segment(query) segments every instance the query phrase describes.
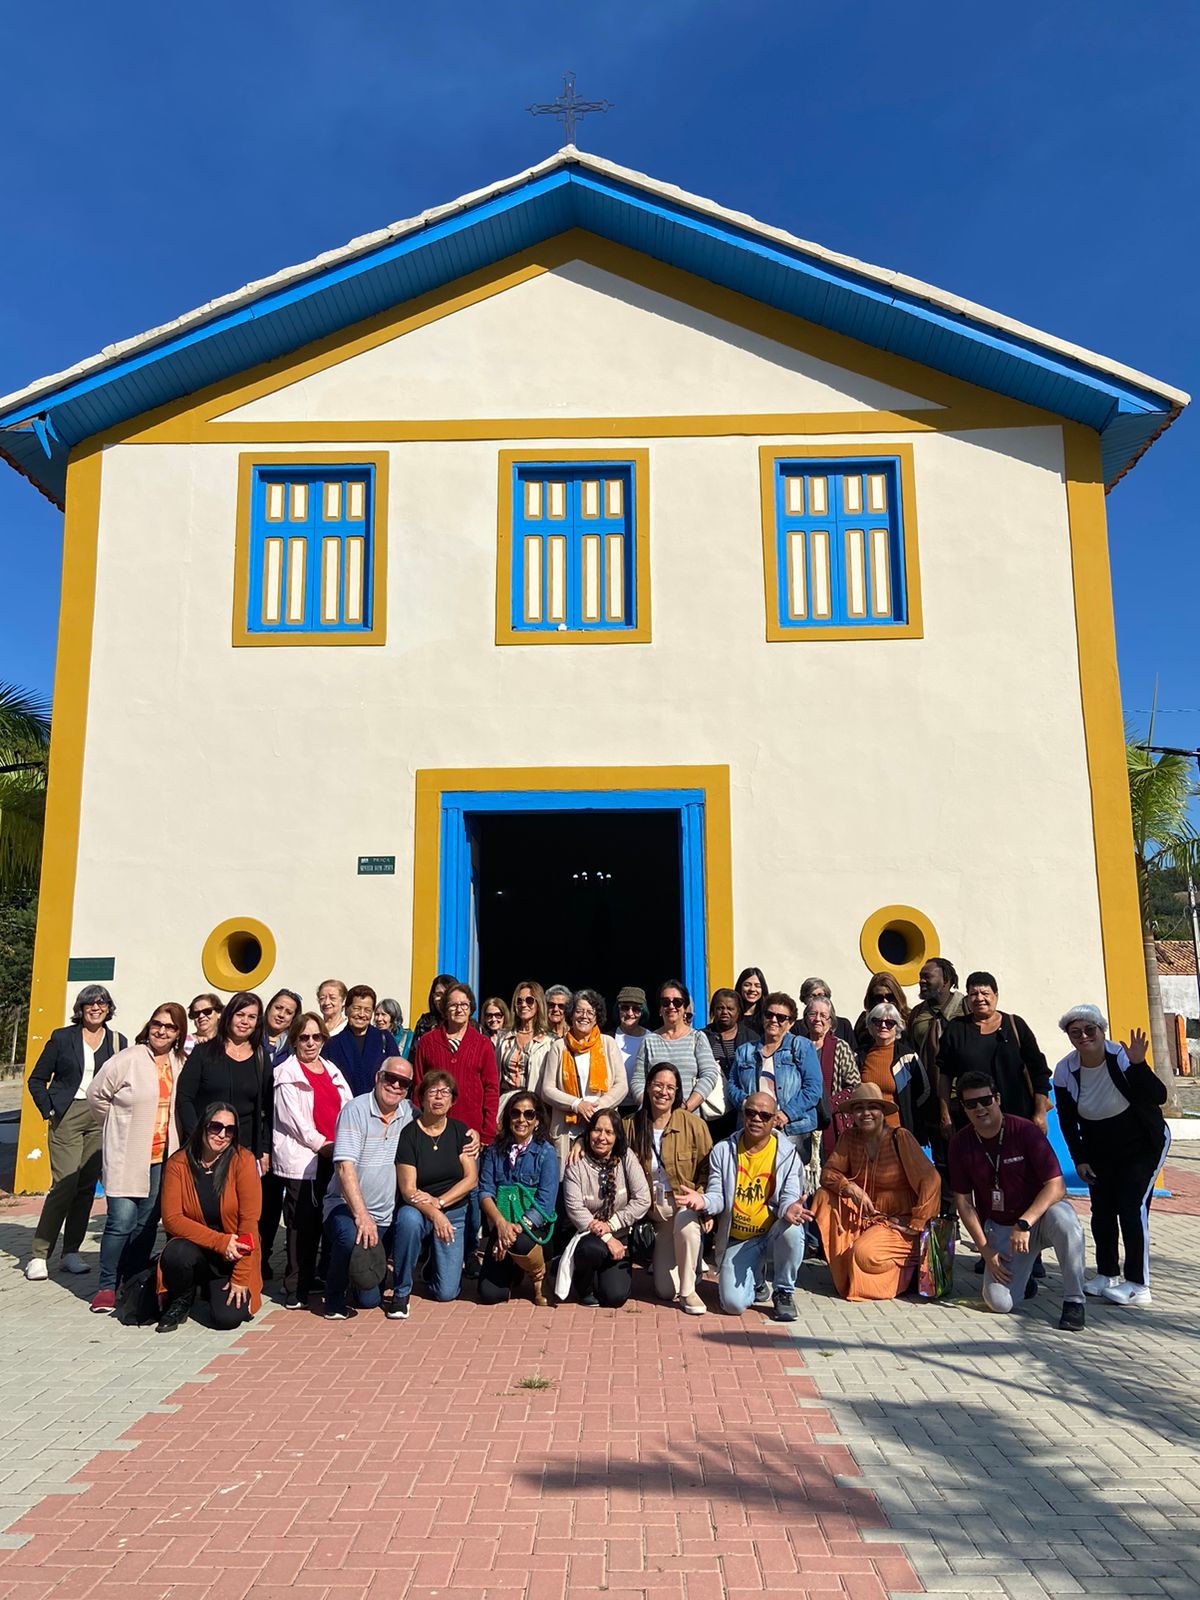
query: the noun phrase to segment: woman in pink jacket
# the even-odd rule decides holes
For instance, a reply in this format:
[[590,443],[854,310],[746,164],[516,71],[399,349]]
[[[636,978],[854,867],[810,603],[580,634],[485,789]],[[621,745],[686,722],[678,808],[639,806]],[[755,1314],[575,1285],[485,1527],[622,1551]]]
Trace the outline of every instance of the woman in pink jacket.
[[338,1115],[353,1093],[337,1066],[322,1059],[322,1046],[330,1039],[326,1024],[317,1012],[304,1012],[294,1020],[289,1035],[293,1052],[274,1068],[274,1116],[271,1171],[282,1182],[287,1262],[283,1283],[286,1309],[302,1309],[313,1291],[324,1196],[333,1172],[332,1151]]

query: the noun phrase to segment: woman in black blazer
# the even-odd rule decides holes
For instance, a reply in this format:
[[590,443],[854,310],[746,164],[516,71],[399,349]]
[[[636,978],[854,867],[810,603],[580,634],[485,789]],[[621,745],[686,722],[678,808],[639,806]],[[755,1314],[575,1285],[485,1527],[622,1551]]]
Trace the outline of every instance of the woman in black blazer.
[[84,1095],[93,1075],[114,1054],[128,1045],[125,1037],[107,1026],[116,1012],[109,990],[98,984],[85,986],[76,998],[71,1025],[53,1031],[28,1079],[29,1096],[48,1123],[48,1147],[52,1178],[35,1233],[31,1257],[24,1274],[31,1281],[45,1281],[49,1275],[48,1261],[62,1232],[62,1268],[79,1275],[90,1271],[80,1254],[101,1169],[101,1133]]
[[217,1101],[228,1103],[237,1111],[239,1120],[239,1143],[260,1162],[260,1173],[268,1170],[273,1128],[273,1073],[263,1045],[264,1013],[261,999],[253,993],[238,992],[225,1004],[215,1037],[195,1045],[179,1077],[176,1090],[176,1120],[181,1145],[187,1142],[207,1107]]

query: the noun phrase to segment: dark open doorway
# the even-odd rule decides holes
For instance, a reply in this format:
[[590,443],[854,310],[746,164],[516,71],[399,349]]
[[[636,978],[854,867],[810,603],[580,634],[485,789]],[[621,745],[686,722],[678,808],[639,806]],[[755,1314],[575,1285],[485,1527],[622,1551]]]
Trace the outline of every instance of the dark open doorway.
[[644,987],[652,1002],[655,988],[665,978],[682,976],[683,958],[679,812],[642,810],[477,814],[470,821],[478,922],[480,996],[498,995],[508,1000],[522,978],[598,988],[611,1008],[617,989],[631,983]]

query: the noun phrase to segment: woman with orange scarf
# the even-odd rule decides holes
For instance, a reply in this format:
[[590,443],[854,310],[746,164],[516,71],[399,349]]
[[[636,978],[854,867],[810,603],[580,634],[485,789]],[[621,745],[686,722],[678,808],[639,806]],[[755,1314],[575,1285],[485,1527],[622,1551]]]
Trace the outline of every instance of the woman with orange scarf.
[[860,1083],[841,1109],[852,1117],[852,1127],[840,1137],[832,1154],[824,1163],[813,1211],[836,1290],[846,1300],[881,1300],[895,1298],[907,1284],[918,1264],[921,1232],[938,1212],[942,1186],[937,1172],[909,1131],[884,1125],[896,1106],[875,1083]]
[[568,1033],[554,1041],[543,1071],[540,1094],[552,1110],[551,1134],[558,1153],[561,1175],[571,1155],[571,1147],[582,1135],[600,1110],[615,1110],[627,1093],[627,1077],[621,1053],[615,1039],[600,1032],[607,1017],[604,999],[594,990],[582,989],[573,994],[567,1006]]

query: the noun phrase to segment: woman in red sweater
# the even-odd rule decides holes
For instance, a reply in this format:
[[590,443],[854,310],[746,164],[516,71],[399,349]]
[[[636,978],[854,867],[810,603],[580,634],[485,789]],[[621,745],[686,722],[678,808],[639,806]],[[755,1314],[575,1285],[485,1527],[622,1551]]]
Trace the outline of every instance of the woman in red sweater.
[[185,1322],[197,1288],[206,1292],[214,1325],[229,1329],[249,1320],[260,1308],[262,1285],[259,1225],[263,1194],[255,1155],[240,1145],[238,1113],[226,1102],[209,1103],[183,1149],[170,1158],[163,1171],[161,1195],[162,1226],[169,1237],[158,1262],[158,1292],[165,1301],[156,1332],[172,1332]]
[[[443,1022],[419,1038],[414,1054],[414,1101],[419,1103],[421,1082],[426,1073],[438,1070],[450,1073],[458,1090],[451,1116],[472,1131],[480,1141],[466,1152],[478,1160],[480,1147],[490,1145],[495,1138],[499,1097],[498,1064],[493,1044],[470,1023],[476,1007],[476,997],[468,985],[455,982],[445,992],[442,1003]],[[475,1188],[468,1197],[464,1243],[465,1273],[470,1279],[479,1277],[481,1259],[476,1252],[480,1231],[480,1196]]]

